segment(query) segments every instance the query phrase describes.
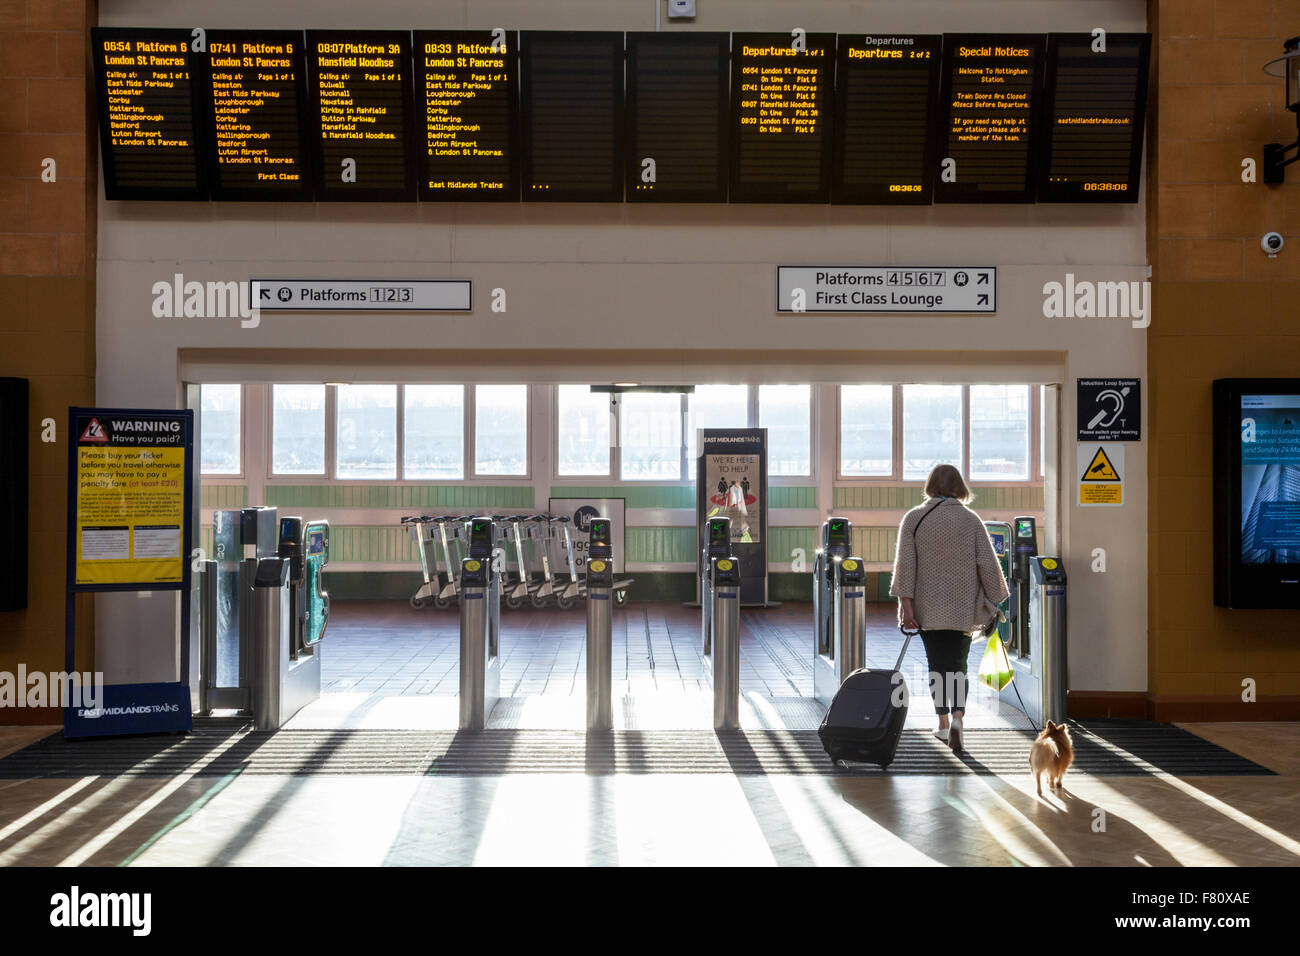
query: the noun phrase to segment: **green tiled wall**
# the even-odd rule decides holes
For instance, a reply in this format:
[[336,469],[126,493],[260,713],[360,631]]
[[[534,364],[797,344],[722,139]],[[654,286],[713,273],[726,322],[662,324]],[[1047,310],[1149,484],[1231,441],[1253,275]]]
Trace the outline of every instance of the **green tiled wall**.
[[204,508],[224,509],[229,508],[241,508],[247,506],[248,491],[245,485],[219,485],[203,483],[201,487],[200,496],[200,506]]
[[680,562],[695,563],[696,537],[695,529],[691,527],[628,527],[626,531],[626,562],[666,563]]
[[767,554],[769,563],[789,563],[792,559],[792,552],[796,549],[801,549],[804,553],[804,559],[810,568],[812,557],[817,545],[816,540],[817,532],[814,528],[769,527]]
[[693,487],[667,486],[638,487],[633,486],[552,486],[550,493],[551,497],[582,498],[625,498],[627,508],[693,509],[695,505],[695,491]]
[[266,490],[266,504],[279,507],[316,507],[378,509],[456,508],[460,509],[529,508],[533,506],[533,488],[529,486],[410,486],[367,484],[363,485],[332,485],[268,486]]
[[817,508],[817,488],[810,486],[779,486],[769,488],[769,503],[771,508]]
[[[843,485],[834,488],[834,505],[835,509],[856,510],[887,509],[891,510],[908,509],[922,503],[922,491],[920,487]],[[972,506],[977,509],[982,507],[1002,510],[1041,511],[1044,505],[1043,488],[1036,486],[1001,486],[975,488]]]

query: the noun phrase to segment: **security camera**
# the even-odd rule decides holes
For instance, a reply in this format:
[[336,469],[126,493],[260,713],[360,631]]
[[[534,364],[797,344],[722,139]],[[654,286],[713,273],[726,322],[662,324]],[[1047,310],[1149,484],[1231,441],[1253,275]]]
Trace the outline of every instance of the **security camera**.
[[1284,247],[1284,238],[1279,232],[1267,232],[1261,239],[1261,249],[1271,258],[1276,257],[1277,253]]

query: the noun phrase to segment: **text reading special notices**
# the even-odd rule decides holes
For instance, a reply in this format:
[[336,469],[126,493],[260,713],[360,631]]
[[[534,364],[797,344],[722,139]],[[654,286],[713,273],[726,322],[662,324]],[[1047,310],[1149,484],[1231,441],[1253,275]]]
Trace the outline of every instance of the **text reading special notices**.
[[420,197],[427,200],[488,200],[519,201],[519,188],[516,107],[517,63],[516,34],[462,31],[415,32],[416,113],[423,118],[423,155],[420,171]]
[[415,176],[406,120],[411,111],[410,56],[410,33],[394,31],[307,31],[308,65],[317,124],[317,197],[326,200],[407,200],[415,198]]
[[825,202],[829,199],[831,163],[831,110],[833,103],[835,40],[834,34],[733,34],[732,51],[733,149],[730,192],[732,201],[773,202]]
[[983,266],[939,267],[861,267],[800,266],[778,268],[778,312],[855,312],[996,313],[996,268]]
[[199,199],[206,195],[203,171],[194,136],[194,85],[190,74],[189,30],[148,30],[97,28],[92,31],[92,48],[99,103],[101,145],[107,199]]
[[209,31],[205,77],[212,132],[208,143],[213,195],[219,199],[305,199],[310,182],[305,166],[306,144],[301,117],[305,91],[301,33],[286,31]]

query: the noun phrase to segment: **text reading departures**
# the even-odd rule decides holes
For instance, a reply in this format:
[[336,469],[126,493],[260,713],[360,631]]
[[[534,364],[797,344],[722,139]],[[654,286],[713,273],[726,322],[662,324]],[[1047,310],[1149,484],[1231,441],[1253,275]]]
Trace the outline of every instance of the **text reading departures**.
[[732,133],[730,196],[734,202],[827,202],[830,194],[831,150],[830,133],[835,42],[834,34],[735,34],[732,38]]
[[301,32],[209,31],[207,47],[207,101],[211,134],[208,145],[213,198],[249,200],[289,200],[309,198],[310,183],[305,160],[307,153],[301,116],[305,95]]
[[835,155],[832,201],[839,203],[888,204],[930,204],[937,165],[935,106],[938,88],[942,36],[839,36],[835,129]]
[[518,201],[519,191],[516,103],[516,34],[512,32],[495,38],[490,32],[415,32],[416,115],[423,118],[420,197],[427,200]]
[[358,31],[307,31],[309,72],[317,121],[316,180],[317,198],[328,200],[396,201],[414,199],[416,183],[408,137],[411,91],[410,75],[410,34],[406,32]]
[[1044,37],[1037,35],[981,36],[977,35],[944,35],[944,70],[941,100],[944,104],[945,126],[940,157],[955,161],[954,178],[940,176],[936,189],[936,199],[941,202],[1030,202],[1033,196],[1036,131],[1034,119],[1040,85]]
[[189,30],[147,30],[96,28],[91,31],[96,77],[106,198],[111,199],[157,199],[178,200],[206,198],[206,186],[195,141],[194,104],[188,48]]
[[1045,123],[1043,159],[1039,164],[1038,200],[1044,202],[1137,202],[1151,38],[1145,34],[1107,34],[1103,51],[1090,34],[1051,34],[1048,39],[1046,91],[1049,108]]

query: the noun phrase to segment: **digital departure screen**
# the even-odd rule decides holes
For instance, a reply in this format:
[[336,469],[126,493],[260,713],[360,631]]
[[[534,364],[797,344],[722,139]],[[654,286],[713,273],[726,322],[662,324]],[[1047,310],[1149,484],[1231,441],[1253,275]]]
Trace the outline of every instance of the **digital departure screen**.
[[520,34],[520,76],[522,111],[522,192],[524,201],[620,202],[623,198],[623,72],[624,34],[613,32],[567,32],[525,31]]
[[629,201],[666,202],[722,202],[726,201],[730,37],[725,33],[627,33],[627,158],[626,197]]
[[298,200],[310,198],[311,177],[307,165],[307,139],[302,120],[306,98],[303,35],[300,31],[212,31],[207,32],[207,52],[193,55],[198,63],[204,97],[205,148],[213,198],[237,200]]
[[195,97],[189,50],[189,29],[143,29],[93,28],[92,32],[92,56],[96,78],[101,149],[106,197],[111,200],[204,200],[208,194],[199,148],[196,142]]
[[1248,565],[1300,564],[1300,394],[1243,394],[1241,398],[1241,563]]
[[519,201],[517,122],[517,33],[478,31],[416,31],[414,42],[417,132],[422,158],[420,165],[420,198],[428,200]]
[[1038,201],[1047,202],[1136,202],[1138,197],[1151,36],[1144,34],[1106,34],[1104,52],[1093,47],[1098,43],[1090,34],[1051,34],[1048,39],[1046,65],[1044,143],[1039,169]]
[[737,33],[732,36],[732,121],[730,199],[739,202],[827,202],[830,195],[831,151],[835,34],[800,34],[799,39],[787,33]]
[[935,108],[939,84],[942,37],[937,35],[839,35],[838,40],[832,202],[843,203],[884,204],[901,203],[930,204],[936,167],[937,122]]
[[1038,104],[1045,37],[1038,35],[945,35],[943,77],[941,97],[943,123],[939,158],[956,162],[947,175],[941,167],[934,198],[940,202],[1032,202],[1034,194]]
[[307,59],[316,139],[314,179],[317,199],[325,200],[401,201],[414,199],[416,180],[409,139],[411,108],[410,33],[393,31],[307,31]]

